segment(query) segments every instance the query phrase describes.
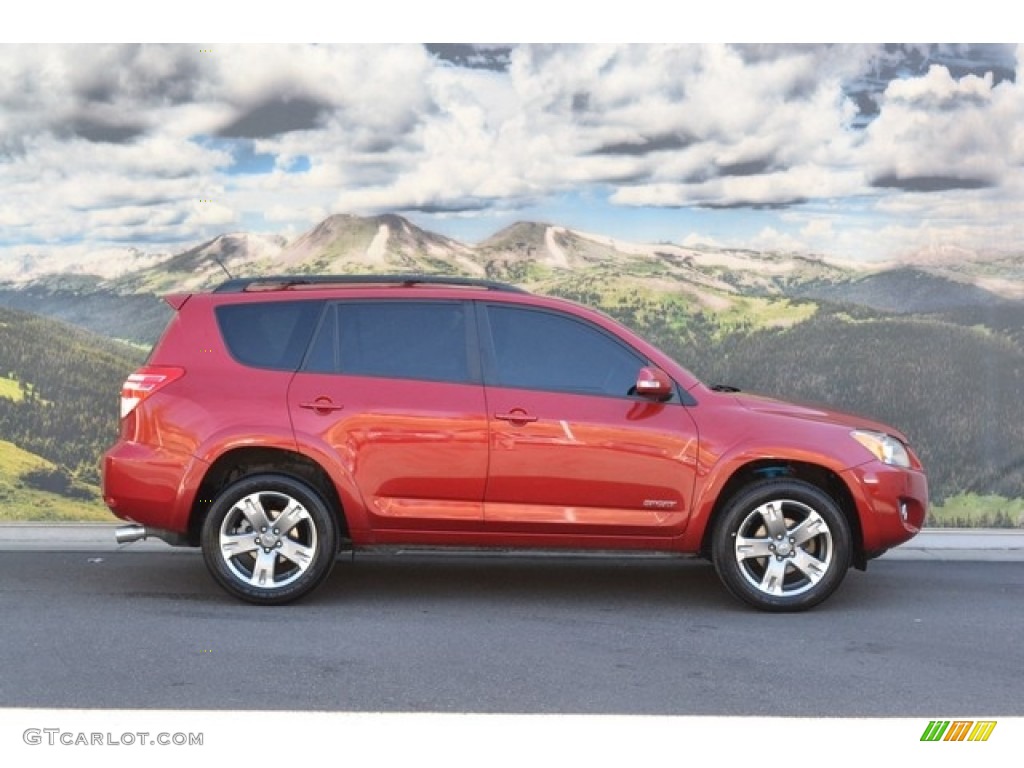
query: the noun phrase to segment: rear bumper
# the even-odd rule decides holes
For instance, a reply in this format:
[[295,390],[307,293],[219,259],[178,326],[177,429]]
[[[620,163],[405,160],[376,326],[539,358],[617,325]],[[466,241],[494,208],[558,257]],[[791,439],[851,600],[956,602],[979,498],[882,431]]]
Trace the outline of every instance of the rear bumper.
[[844,471],[844,479],[854,498],[862,530],[864,554],[869,558],[877,555],[910,539],[920,531],[927,515],[929,499],[926,475],[920,470],[893,467],[877,461]]
[[102,489],[104,502],[117,517],[150,527],[180,533],[187,533],[192,504],[207,465],[197,458],[160,447],[122,440],[104,455],[102,467]]

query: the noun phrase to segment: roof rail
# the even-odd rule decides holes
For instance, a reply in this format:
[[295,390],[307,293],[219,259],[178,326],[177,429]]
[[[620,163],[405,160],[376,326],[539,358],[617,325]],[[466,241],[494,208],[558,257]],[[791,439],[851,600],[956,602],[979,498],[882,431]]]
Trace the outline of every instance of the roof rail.
[[349,274],[345,275],[275,275],[245,278],[233,278],[218,285],[212,292],[217,293],[238,293],[253,290],[262,290],[284,289],[321,284],[362,284],[366,285],[393,284],[404,286],[421,285],[431,285],[481,288],[489,290],[525,293],[525,290],[513,285],[496,281],[458,276],[403,274]]

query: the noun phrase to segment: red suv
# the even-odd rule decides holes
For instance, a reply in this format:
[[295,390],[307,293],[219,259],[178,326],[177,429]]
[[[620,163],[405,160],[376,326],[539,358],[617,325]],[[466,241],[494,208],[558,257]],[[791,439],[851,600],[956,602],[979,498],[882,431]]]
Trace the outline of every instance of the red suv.
[[121,394],[121,439],[103,458],[104,499],[115,515],[136,524],[117,529],[121,543],[150,536],[201,548],[210,573],[229,593],[248,601],[272,605],[301,598],[326,578],[340,549],[402,545],[668,552],[710,558],[729,592],[758,609],[801,610],[825,600],[839,585],[847,570],[914,536],[924,521],[928,495],[922,466],[899,431],[865,419],[706,386],[676,362],[600,312],[562,300],[534,295],[501,283],[471,279],[401,276],[287,276],[231,280],[211,292],[166,296],[176,313],[145,367],[130,375]]

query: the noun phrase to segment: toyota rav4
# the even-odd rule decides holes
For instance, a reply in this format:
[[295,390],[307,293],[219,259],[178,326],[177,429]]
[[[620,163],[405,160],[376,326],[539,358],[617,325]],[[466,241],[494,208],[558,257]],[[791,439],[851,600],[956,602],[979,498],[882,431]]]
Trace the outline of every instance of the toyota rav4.
[[866,419],[707,386],[669,357],[599,311],[487,280],[394,275],[390,276],[284,276],[230,280],[211,292],[166,296],[175,313],[145,366],[129,376],[122,389],[120,440],[103,458],[103,493],[113,514],[133,523],[117,529],[121,543],[154,535],[175,544],[200,547],[212,577],[231,594],[254,603],[281,604],[307,594],[327,577],[340,550],[403,546],[664,552],[709,558],[729,592],[756,608],[775,611],[808,609],[834,593],[848,570],[913,537],[926,518],[928,491],[922,465],[899,430]]

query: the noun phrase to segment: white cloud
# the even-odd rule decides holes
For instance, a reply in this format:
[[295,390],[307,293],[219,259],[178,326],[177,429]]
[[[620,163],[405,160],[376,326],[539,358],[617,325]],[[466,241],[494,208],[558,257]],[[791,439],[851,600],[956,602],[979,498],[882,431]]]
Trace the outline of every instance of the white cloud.
[[868,143],[865,149],[865,166],[877,182],[914,188],[915,184],[984,185],[997,184],[1011,171],[1021,116],[1019,86],[1007,82],[994,87],[991,74],[981,77],[970,74],[956,80],[944,66],[932,66],[924,77],[893,81],[886,90],[880,116],[868,127]]
[[805,240],[780,231],[772,227],[766,227],[750,240],[749,245],[757,250],[789,252],[798,252],[808,250],[808,245]]
[[[784,219],[762,231],[763,241],[882,253],[937,239],[984,240],[995,231],[1019,247],[1022,233],[1012,225],[1024,195],[1024,89],[1013,79],[980,73],[954,77],[944,66],[894,80],[876,96],[879,110],[866,130],[854,125],[858,107],[849,85],[880,78],[879,49],[869,46],[578,45],[514,47],[507,72],[449,66],[418,45],[252,46],[141,46],[8,46],[0,49],[0,168],[5,196],[0,205],[0,243],[23,243],[71,256],[65,245],[81,241],[99,250],[116,241],[172,249],[213,236],[223,228],[262,219],[269,228],[301,228],[332,212],[426,211],[441,216],[500,214],[572,194],[606,197],[626,214],[643,207],[716,209],[732,217],[806,201],[822,216]],[[232,148],[271,156],[272,172],[251,175],[231,173]],[[301,158],[309,170],[290,173]],[[858,218],[846,215],[855,200]]]

